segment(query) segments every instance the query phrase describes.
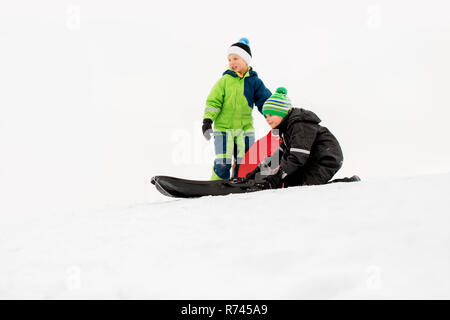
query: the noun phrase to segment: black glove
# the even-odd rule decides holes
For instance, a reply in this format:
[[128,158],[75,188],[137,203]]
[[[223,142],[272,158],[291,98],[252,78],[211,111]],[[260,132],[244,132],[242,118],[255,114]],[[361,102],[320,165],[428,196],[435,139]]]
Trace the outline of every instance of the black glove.
[[245,178],[249,180],[254,180],[257,173],[259,173],[261,170],[259,165],[258,165],[255,170],[252,171],[247,174]]
[[275,174],[269,175],[265,178],[266,184],[266,188],[275,189],[284,187],[283,186],[283,179],[287,176],[281,168],[274,173]]
[[264,168],[266,172],[269,168],[271,161],[271,156],[267,157],[261,162],[257,165],[256,169],[250,172],[246,175],[246,179],[249,179],[254,180],[257,174],[257,173],[261,172],[261,168]]
[[213,121],[210,119],[204,119],[203,121],[202,130],[203,134],[207,141],[211,139],[211,135],[213,131],[212,129],[212,125]]

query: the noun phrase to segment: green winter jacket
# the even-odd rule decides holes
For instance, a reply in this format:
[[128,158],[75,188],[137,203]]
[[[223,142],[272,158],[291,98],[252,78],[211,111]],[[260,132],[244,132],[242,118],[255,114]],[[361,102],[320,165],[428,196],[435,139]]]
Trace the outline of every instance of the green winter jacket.
[[255,104],[262,115],[262,107],[265,101],[271,96],[271,92],[267,89],[262,81],[258,77],[257,73],[250,68],[241,78],[238,74],[231,70],[224,71],[222,78],[214,85],[207,99],[204,114],[204,118],[211,119],[214,123],[214,129],[218,131],[226,131],[226,129],[241,129],[245,131],[253,129],[252,109]]

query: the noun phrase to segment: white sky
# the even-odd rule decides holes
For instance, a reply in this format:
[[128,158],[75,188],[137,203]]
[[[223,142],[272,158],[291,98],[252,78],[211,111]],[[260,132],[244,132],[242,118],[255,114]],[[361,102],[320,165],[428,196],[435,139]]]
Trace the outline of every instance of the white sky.
[[[450,171],[449,129],[450,25],[448,1],[349,1],[248,1],[235,3],[222,1],[30,1],[1,1],[0,6],[0,188],[2,203],[18,210],[29,205],[49,209],[131,204],[152,200],[155,192],[148,181],[151,176],[161,174],[207,179],[212,168],[213,145],[203,140],[200,129],[205,98],[227,66],[225,53],[228,47],[242,37],[249,38],[253,56],[253,67],[272,92],[279,86],[285,86],[294,104],[314,111],[340,141],[344,152],[345,164],[338,176],[358,174],[364,179],[385,176],[406,176]],[[260,137],[269,130],[260,114],[255,113],[255,126]]]

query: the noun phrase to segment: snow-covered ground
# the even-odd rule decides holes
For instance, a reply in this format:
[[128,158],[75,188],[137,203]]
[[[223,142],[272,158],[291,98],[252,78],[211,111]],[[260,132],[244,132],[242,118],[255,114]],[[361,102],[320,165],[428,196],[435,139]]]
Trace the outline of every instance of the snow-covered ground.
[[[449,192],[450,174],[449,121],[450,27],[449,0],[321,0],[247,0],[231,6],[224,1],[194,0],[147,1],[143,0],[20,0],[0,2],[0,298],[417,298],[449,298]],[[200,131],[206,97],[227,66],[226,50],[241,37],[249,37],[253,58],[252,65],[271,92],[283,85],[294,105],[314,111],[339,140],[346,160],[337,177],[360,175],[364,182],[192,200],[170,200],[157,193],[149,182],[152,175],[167,175],[198,179],[209,179],[214,156],[212,142],[206,142]],[[257,138],[266,135],[269,129],[261,115],[253,110]]]
[[450,223],[450,174],[406,178],[386,179],[269,191],[256,193],[183,200],[162,197],[158,200],[129,207],[96,211],[74,212],[69,215],[48,214],[20,221],[20,225],[4,224],[0,225],[0,298],[129,298],[275,299],[322,298],[328,299],[369,298],[450,298],[450,234],[448,230]]

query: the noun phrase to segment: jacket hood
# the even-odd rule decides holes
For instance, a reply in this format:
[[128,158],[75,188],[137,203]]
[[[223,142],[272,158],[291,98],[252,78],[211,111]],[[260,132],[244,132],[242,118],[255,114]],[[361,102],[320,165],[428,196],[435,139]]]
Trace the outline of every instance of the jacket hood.
[[[237,73],[230,69],[227,69],[222,75],[228,74],[234,77],[239,77],[239,75]],[[248,77],[252,77],[254,76],[258,77],[258,74],[254,71],[252,67],[250,67],[246,74],[248,74]]]
[[278,129],[283,132],[286,130],[289,125],[294,123],[297,122],[307,122],[311,123],[318,124],[322,121],[321,120],[314,112],[300,108],[292,108],[287,115],[276,129]]
[[295,121],[311,122],[316,124],[320,124],[321,120],[314,112],[300,108],[293,108],[290,112],[287,117],[290,117],[290,121],[294,122]]

